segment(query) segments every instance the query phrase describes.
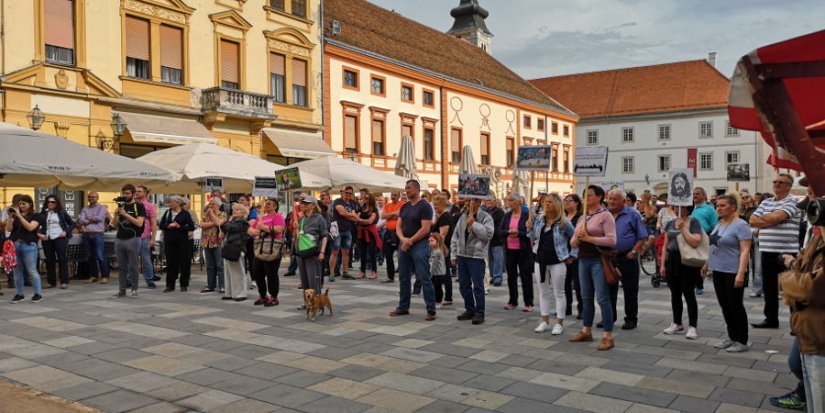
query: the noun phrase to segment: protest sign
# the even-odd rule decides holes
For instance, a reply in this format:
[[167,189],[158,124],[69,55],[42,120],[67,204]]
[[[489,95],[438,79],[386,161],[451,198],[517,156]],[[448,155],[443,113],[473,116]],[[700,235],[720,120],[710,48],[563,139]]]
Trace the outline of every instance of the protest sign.
[[205,180],[205,186],[206,192],[210,192],[219,191],[224,192],[223,178],[218,177],[207,177]]
[[545,171],[550,170],[551,164],[552,147],[547,145],[543,145],[539,146],[523,146],[518,148],[517,164],[516,168],[524,170],[540,170]]
[[256,175],[255,179],[252,194],[254,196],[258,196],[272,198],[276,198],[278,195],[278,190],[277,179],[274,177],[257,177]]
[[576,149],[573,167],[573,171],[574,175],[587,177],[592,176],[596,176],[601,177],[605,176],[607,164],[608,152],[608,147],[604,146],[591,146],[589,147],[582,147]]
[[668,204],[679,206],[689,206],[693,205],[693,198],[692,193],[694,185],[693,170],[690,168],[673,168],[668,171],[669,190],[668,191]]
[[275,172],[275,176],[279,187],[279,190],[288,191],[301,188],[302,186],[299,169],[297,168],[289,168],[281,170]]
[[746,182],[750,181],[749,170],[749,164],[727,164],[727,181],[738,182]]
[[476,199],[490,199],[490,177],[486,175],[476,174],[461,174],[459,177],[459,186],[457,195],[459,198]]

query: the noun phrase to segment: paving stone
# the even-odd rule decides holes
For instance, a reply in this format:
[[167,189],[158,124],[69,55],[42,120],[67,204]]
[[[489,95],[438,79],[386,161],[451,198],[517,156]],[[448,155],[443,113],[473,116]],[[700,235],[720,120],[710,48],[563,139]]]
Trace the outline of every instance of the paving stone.
[[2,376],[45,392],[52,392],[60,389],[91,383],[92,380],[67,372],[46,366],[38,366],[25,369],[17,370],[1,374]]
[[177,401],[176,404],[198,411],[208,411],[231,403],[242,399],[242,397],[237,395],[213,389],[210,389],[187,398]]
[[81,361],[67,365],[65,369],[79,375],[99,381],[105,381],[132,374],[137,373],[137,370],[115,363],[94,359]]
[[462,385],[488,391],[495,392],[500,390],[514,383],[516,381],[500,377],[479,375],[474,378],[467,381]]
[[191,372],[202,369],[200,365],[193,363],[181,361],[161,356],[151,356],[143,358],[128,361],[122,364],[139,369],[145,370],[169,376],[175,376]]
[[88,398],[119,390],[119,388],[109,384],[98,382],[93,382],[89,383],[85,383],[75,386],[55,390],[52,394],[74,401],[79,401]]
[[571,391],[554,402],[554,404],[562,406],[580,409],[586,411],[597,413],[623,413],[631,407],[632,403],[626,401],[589,394],[575,391]]
[[380,387],[387,387],[415,394],[424,394],[431,391],[439,386],[443,385],[444,382],[392,372],[388,372],[379,376],[373,377],[365,382]]
[[365,411],[371,408],[371,406],[351,400],[332,396],[329,396],[324,398],[311,402],[300,407],[300,410],[309,413],[356,413]]
[[589,392],[589,393],[608,397],[640,403],[644,403],[661,407],[667,407],[675,400],[676,395],[671,393],[660,391],[651,390],[628,386],[624,386],[612,383],[601,383]]
[[141,393],[176,383],[179,381],[164,376],[149,372],[139,372],[137,373],[121,377],[107,381],[107,383],[133,391]]
[[114,350],[101,352],[94,355],[94,358],[106,361],[121,363],[141,358],[150,357],[151,354],[141,351],[129,348],[121,348]]
[[341,378],[332,378],[332,379],[316,384],[307,389],[342,398],[353,400],[368,394],[380,388],[379,384],[363,383]]
[[676,410],[687,412],[697,413],[714,412],[720,404],[719,402],[702,399],[688,396],[680,395],[676,399],[669,407]]
[[[364,381],[384,373],[384,371],[368,367],[356,365],[347,365],[347,366],[331,371],[327,374],[357,381]],[[415,375],[414,372],[410,374]]]
[[423,413],[460,413],[465,411],[469,408],[468,406],[453,402],[444,400],[438,400],[434,402],[417,411]]
[[451,384],[445,384],[425,394],[441,400],[445,400],[458,403],[468,398],[468,397],[481,391],[481,390],[468,387]]
[[543,373],[538,376],[530,380],[531,383],[544,385],[553,387],[582,392],[587,392],[596,387],[600,381],[574,377],[552,373]]
[[287,385],[279,384],[249,395],[250,398],[278,405],[296,409],[306,404],[327,396],[326,394]]
[[421,409],[433,402],[435,399],[391,389],[381,389],[358,399],[358,402],[402,413],[411,412]]
[[210,368],[203,368],[198,370],[176,376],[177,379],[204,386],[209,386],[217,383],[225,379],[226,375],[219,370]]
[[83,404],[98,408],[108,412],[116,413],[129,411],[157,403],[159,400],[126,390],[115,391],[83,400]]
[[764,395],[743,391],[727,389],[716,389],[707,399],[731,404],[753,407],[758,407],[761,405]]
[[[272,384],[270,381],[239,375],[233,375],[209,387],[211,387],[242,396],[246,396],[252,393],[259,391],[268,387]],[[219,377],[226,377],[229,375],[223,374],[219,374]]]
[[276,410],[279,412],[286,412],[286,409],[281,409],[275,405],[251,399],[244,399],[210,410],[209,413],[268,413]]
[[498,408],[497,411],[507,413],[545,413],[555,411],[556,406],[548,403],[544,403],[539,401],[526,399],[515,399],[506,403]]
[[300,371],[300,370],[294,373],[276,378],[275,381],[304,388],[308,387],[327,380],[332,377],[328,375],[316,373],[308,371]]
[[715,387],[711,385],[707,385],[685,381],[681,381],[662,378],[645,378],[636,384],[637,387],[673,393],[701,398],[705,398],[712,393]]
[[175,413],[184,412],[186,409],[180,406],[167,402],[161,402],[154,404],[150,405],[137,409],[131,411],[130,413]]
[[462,370],[447,368],[435,365],[428,365],[428,366],[421,368],[410,373],[409,375],[437,380],[448,383],[459,384],[463,383],[477,376],[477,373],[462,371]]
[[300,370],[292,368],[286,366],[267,363],[256,362],[256,364],[236,370],[235,371],[236,373],[248,376],[268,380],[276,379],[275,378],[292,374]]
[[584,365],[571,363],[559,360],[546,360],[542,359],[523,367],[529,369],[573,376],[584,370],[588,366]]
[[208,390],[202,386],[182,381],[176,381],[174,384],[166,385],[143,393],[160,400],[171,401],[169,402],[180,400],[202,392]]
[[502,393],[523,399],[529,399],[546,403],[552,403],[568,392],[568,390],[547,386],[525,382],[517,382],[499,391]]

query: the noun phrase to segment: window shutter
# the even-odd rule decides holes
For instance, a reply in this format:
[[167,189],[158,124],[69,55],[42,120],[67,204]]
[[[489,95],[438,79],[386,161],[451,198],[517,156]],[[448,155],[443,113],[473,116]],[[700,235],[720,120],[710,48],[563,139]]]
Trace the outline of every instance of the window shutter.
[[44,9],[45,19],[45,43],[54,46],[70,49],[74,49],[74,0],[46,0]]
[[373,142],[383,142],[383,122],[378,120],[372,120],[372,138]]
[[350,148],[355,149],[357,148],[356,144],[357,132],[357,121],[355,117],[347,115],[345,118],[345,127],[344,136],[345,140],[344,145],[346,149]]
[[175,69],[182,70],[182,56],[183,52],[182,45],[182,30],[178,28],[164,25],[160,25],[160,42],[161,66]]
[[307,77],[306,70],[307,65],[305,61],[296,59],[292,59],[292,81],[293,85],[302,86],[306,86],[307,81]]
[[282,55],[271,53],[270,56],[270,73],[279,75],[284,76],[285,74],[285,57]]
[[233,42],[222,40],[221,43],[221,80],[235,83],[239,83],[239,45]]
[[127,16],[126,19],[126,56],[141,60],[150,60],[149,29],[149,24],[147,21]]

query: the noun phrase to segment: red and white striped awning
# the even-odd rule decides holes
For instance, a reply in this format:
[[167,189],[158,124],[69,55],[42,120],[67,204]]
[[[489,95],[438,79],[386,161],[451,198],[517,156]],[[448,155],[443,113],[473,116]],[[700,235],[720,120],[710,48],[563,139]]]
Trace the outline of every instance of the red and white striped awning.
[[787,168],[803,171],[808,177],[817,195],[825,195],[825,30],[792,39],[759,48],[741,58],[736,67],[731,83],[729,95],[729,115],[731,126],[742,129],[759,131],[763,138],[774,150],[768,162],[778,168]]

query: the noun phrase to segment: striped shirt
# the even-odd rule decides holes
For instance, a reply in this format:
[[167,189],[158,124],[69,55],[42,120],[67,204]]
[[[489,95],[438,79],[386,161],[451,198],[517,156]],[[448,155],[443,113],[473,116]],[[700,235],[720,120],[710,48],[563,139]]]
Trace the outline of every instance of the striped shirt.
[[787,214],[789,218],[774,226],[766,228],[759,229],[759,248],[761,252],[786,253],[795,254],[800,251],[799,242],[799,228],[801,217],[801,212],[797,205],[797,201],[790,194],[781,200],[770,198],[762,202],[752,216],[762,217],[775,211],[781,210]]

